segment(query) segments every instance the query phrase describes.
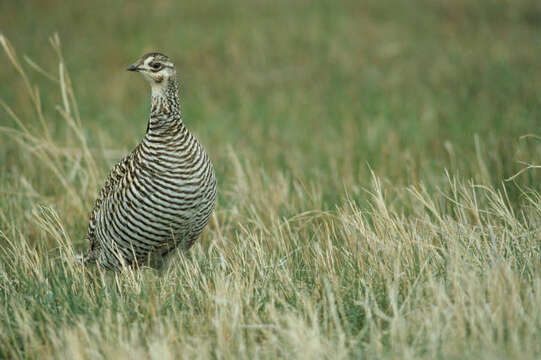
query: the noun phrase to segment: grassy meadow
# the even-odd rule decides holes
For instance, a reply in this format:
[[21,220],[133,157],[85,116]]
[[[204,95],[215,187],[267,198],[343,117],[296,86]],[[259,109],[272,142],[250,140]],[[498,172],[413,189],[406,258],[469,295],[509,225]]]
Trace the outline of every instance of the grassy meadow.
[[[262,1],[217,1],[81,2],[4,0],[0,6],[0,358],[109,359],[278,359],[536,359],[541,358],[541,168],[541,82],[541,4],[528,0]],[[202,237],[188,253],[175,255],[167,268],[111,273],[77,263],[73,256],[86,250],[85,235],[90,209],[110,167],[137,145],[145,132],[151,92],[142,77],[124,70],[145,52],[160,50],[176,60],[180,80],[184,122],[205,146],[216,168],[220,193],[215,213]]]

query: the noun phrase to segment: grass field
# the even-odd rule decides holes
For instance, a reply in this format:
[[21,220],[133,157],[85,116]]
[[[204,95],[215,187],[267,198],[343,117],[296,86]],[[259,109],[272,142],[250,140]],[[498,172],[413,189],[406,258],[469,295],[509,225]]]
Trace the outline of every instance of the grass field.
[[[152,1],[145,5],[102,1],[67,3],[56,0],[20,2],[0,1],[0,100],[0,358],[129,359],[255,358],[480,359],[538,359],[541,355],[541,170],[533,167],[541,161],[541,109],[541,4],[525,0],[293,1]],[[179,70],[184,121],[205,146],[214,162],[220,186],[216,211],[202,238],[188,253],[175,255],[167,269],[107,273],[75,263],[74,255],[88,248],[83,239],[91,206],[110,167],[139,142],[144,133],[149,110],[149,88],[141,78],[123,69],[149,50],[161,50],[176,60]]]

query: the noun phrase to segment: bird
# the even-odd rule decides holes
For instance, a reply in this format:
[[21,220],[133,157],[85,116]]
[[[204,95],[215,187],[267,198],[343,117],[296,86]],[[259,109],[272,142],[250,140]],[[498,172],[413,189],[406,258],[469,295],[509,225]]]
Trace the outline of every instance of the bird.
[[215,206],[217,190],[216,176],[212,162],[199,141],[192,135],[183,122],[179,99],[179,87],[175,65],[169,57],[158,51],[145,54],[126,70],[139,73],[150,83],[151,91],[150,115],[144,137],[136,147],[112,168],[95,202],[90,215],[86,237],[90,244],[89,249],[82,257],[84,264],[96,264],[100,267],[114,271],[128,267],[137,268],[144,266],[160,268],[174,249],[188,250],[198,238],[209,221]]

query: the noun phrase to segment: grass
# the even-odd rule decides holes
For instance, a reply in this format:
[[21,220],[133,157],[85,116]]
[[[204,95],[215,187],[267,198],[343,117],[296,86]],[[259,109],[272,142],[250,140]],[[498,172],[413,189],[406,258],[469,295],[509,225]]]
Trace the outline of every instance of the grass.
[[[532,359],[541,357],[541,173],[535,166],[541,162],[541,142],[529,134],[538,133],[541,104],[538,35],[541,24],[541,7],[529,1],[346,1],[246,2],[238,0],[226,3],[214,1],[178,4],[167,0],[146,4],[96,1],[90,4],[0,2],[3,59],[0,69],[0,142],[0,358],[297,358]],[[83,240],[92,203],[111,165],[138,143],[146,126],[149,93],[142,80],[122,70],[147,50],[160,49],[177,60],[181,75],[184,121],[206,147],[217,169],[220,195],[215,213],[200,241],[186,254],[178,254],[162,273],[149,269],[113,274],[76,264],[73,256],[88,247]]]

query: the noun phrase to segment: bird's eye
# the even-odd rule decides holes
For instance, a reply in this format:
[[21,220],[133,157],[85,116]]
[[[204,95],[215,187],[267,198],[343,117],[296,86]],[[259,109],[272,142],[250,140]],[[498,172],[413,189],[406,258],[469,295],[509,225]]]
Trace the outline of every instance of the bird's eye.
[[152,63],[151,66],[153,69],[159,69],[161,66],[162,65],[158,62],[154,62],[156,63]]

